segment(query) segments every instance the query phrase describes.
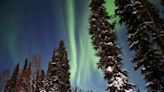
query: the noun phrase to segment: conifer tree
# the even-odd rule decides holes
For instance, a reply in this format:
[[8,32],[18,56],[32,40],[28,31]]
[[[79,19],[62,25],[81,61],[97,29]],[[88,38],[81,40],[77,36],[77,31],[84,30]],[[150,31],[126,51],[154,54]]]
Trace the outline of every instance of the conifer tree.
[[90,38],[94,41],[92,42],[93,44],[96,51],[97,49],[97,55],[101,58],[98,64],[98,67],[102,69],[104,73],[105,76],[103,77],[107,80],[108,84],[108,88],[107,89],[111,92],[135,92],[134,88],[133,90],[133,85],[128,82],[128,79],[127,70],[123,69],[122,66],[121,60],[122,60],[120,53],[121,53],[120,50],[119,46],[116,43],[116,34],[112,31],[114,27],[114,25],[111,25],[108,21],[110,18],[107,13],[106,10],[103,5],[106,2],[103,0],[92,0],[91,5],[90,3],[91,13],[91,17],[89,18],[90,26],[89,33],[90,33],[92,37]]
[[17,83],[17,82],[19,74],[19,63],[18,63],[13,72],[10,79],[8,81],[5,87],[5,88],[4,92],[16,92],[14,91],[16,86],[15,84]]
[[41,62],[40,55],[37,54],[33,56],[32,60],[31,64],[32,62],[32,73],[36,74],[36,73],[38,70],[41,71]]
[[164,36],[164,32],[161,25],[163,20],[159,18],[158,12],[157,11],[153,5],[151,4],[146,0],[116,0],[115,2],[117,7],[116,11],[116,15],[119,15],[120,17],[120,23],[125,23],[126,26],[127,24],[128,34],[128,39],[130,43],[130,49],[135,51],[136,53],[132,61],[133,61],[135,68],[136,69],[140,69],[142,74],[143,74],[147,83],[146,86],[148,88],[148,92],[163,92],[164,88],[164,77],[163,79],[164,73],[164,69],[163,71],[164,65],[164,58],[163,49],[164,45],[163,44]]
[[18,81],[16,85],[15,83],[16,87],[15,92],[23,92],[21,91],[26,92],[31,92],[31,63],[28,64],[28,60],[26,58],[25,63],[22,70]]
[[[161,49],[164,54],[164,21],[163,19],[159,17],[159,11],[154,5],[149,2],[147,1],[149,0],[123,0],[125,1],[120,0],[116,0],[116,4],[118,7],[118,9],[116,9],[116,13],[121,16],[121,18],[120,22],[121,22],[125,21],[128,15],[125,15],[125,13],[133,15],[130,17],[135,17],[137,16],[139,18],[143,18],[143,19],[138,21],[134,21],[134,19],[132,19],[134,23],[135,22],[136,23],[140,21],[141,22],[137,24],[140,24],[140,28],[142,26],[148,27],[145,29],[150,29],[148,30],[152,33],[154,44],[156,43]],[[131,22],[129,21],[128,21],[129,23],[125,23],[128,25]],[[128,9],[129,7],[133,9]],[[125,4],[126,5],[121,5],[121,4]],[[130,20],[130,18],[128,19]],[[128,5],[129,4],[131,5]]]
[[58,49],[55,51],[54,51],[51,61],[49,63],[48,70],[46,78],[45,89],[48,92],[48,91],[55,92],[71,92],[70,81],[69,82],[70,76],[69,70],[70,68],[68,62],[67,56],[67,52],[65,47],[64,45],[64,41],[60,41],[60,43]]

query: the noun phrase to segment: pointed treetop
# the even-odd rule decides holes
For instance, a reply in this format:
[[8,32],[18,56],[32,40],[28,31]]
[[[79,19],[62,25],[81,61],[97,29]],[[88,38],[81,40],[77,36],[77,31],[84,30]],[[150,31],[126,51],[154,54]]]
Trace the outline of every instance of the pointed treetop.
[[27,68],[28,63],[28,59],[26,57],[25,62],[25,63],[23,67],[23,70],[26,70]]
[[52,58],[55,57],[56,49],[54,49]]
[[19,72],[19,63],[18,63],[15,68],[13,72],[13,75],[11,76],[15,76],[16,75],[14,74]]
[[59,53],[63,53],[67,51],[66,50],[65,45],[63,40],[61,40],[59,44],[59,46],[57,50],[56,51],[57,56]]
[[19,63],[18,63],[15,68],[13,73],[16,72],[20,71],[19,70]]
[[59,46],[59,48],[64,47],[65,48],[64,42],[65,41],[61,40]]
[[44,70],[41,70],[41,80],[44,80],[45,76],[45,74]]
[[16,68],[17,69],[19,69],[19,63],[17,63]]

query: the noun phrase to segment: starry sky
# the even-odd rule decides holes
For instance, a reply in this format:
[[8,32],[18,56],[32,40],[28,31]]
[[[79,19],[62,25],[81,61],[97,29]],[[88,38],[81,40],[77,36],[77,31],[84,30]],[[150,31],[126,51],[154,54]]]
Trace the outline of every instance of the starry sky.
[[[49,60],[50,60],[54,49],[58,47],[59,40],[64,40],[66,45],[70,62],[69,63],[71,67],[70,71],[71,73],[71,85],[74,87],[78,87],[85,90],[92,89],[97,92],[104,92],[107,84],[103,79],[102,71],[97,69],[96,63],[98,62],[99,58],[94,56],[95,52],[91,44],[90,36],[88,33],[88,20],[90,13],[89,7],[90,0],[0,0],[0,70],[8,69],[12,70],[18,62],[23,65],[25,58],[29,58],[30,61],[34,54],[40,54],[43,69],[47,70]],[[145,84],[143,78],[138,71],[134,71],[131,62],[128,60],[135,54],[128,50],[128,44],[127,40],[126,27],[123,25],[116,25],[116,31],[118,38],[117,42],[122,49],[123,61],[124,67],[128,69],[129,71],[130,82],[135,83],[142,92],[146,92],[146,89],[144,87]],[[116,8],[114,4],[114,0],[106,0],[107,3],[104,5],[107,9],[110,15],[114,16],[114,9]],[[155,4],[159,4],[159,0],[150,0]],[[117,17],[110,21],[117,20],[118,22],[119,18]],[[157,8],[161,8],[159,5]]]

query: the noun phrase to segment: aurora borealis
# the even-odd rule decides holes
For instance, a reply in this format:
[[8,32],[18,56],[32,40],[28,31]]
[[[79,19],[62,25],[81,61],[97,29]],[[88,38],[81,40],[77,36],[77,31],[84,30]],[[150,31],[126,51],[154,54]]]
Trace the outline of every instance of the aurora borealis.
[[[89,89],[93,89],[99,92],[104,92],[106,87],[106,83],[103,79],[103,75],[101,71],[97,69],[96,62],[98,62],[99,58],[95,56],[95,52],[92,46],[90,37],[88,33],[88,20],[90,13],[89,7],[90,0],[0,0],[0,60],[0,70],[7,69],[13,69],[18,62],[23,63],[25,59],[29,57],[30,61],[34,54],[40,54],[42,62],[42,67],[46,70],[48,66],[48,61],[51,57],[54,49],[58,46],[58,42],[61,40],[65,41],[69,57],[71,69],[71,83],[75,88],[76,86],[85,90]],[[120,26],[118,25],[116,29],[118,37],[118,43],[122,49],[123,57],[124,58],[123,62],[125,66],[129,71],[130,80],[134,83],[140,88],[141,92],[145,92],[144,86],[144,82],[138,71],[134,71],[132,66],[128,58],[132,57],[133,53],[128,50],[128,44],[126,36],[126,32],[123,31],[126,30],[125,26]],[[114,9],[116,8],[114,4],[114,0],[106,0],[107,2],[105,6],[110,15],[114,16]],[[120,20],[117,16],[114,20]]]

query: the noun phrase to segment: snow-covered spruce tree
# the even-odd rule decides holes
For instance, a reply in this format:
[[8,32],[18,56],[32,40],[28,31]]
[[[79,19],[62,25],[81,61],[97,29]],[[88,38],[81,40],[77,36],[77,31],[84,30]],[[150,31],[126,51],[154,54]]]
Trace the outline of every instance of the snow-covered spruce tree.
[[28,61],[26,58],[24,66],[21,72],[20,76],[16,85],[16,87],[15,92],[31,92],[32,88],[31,90],[31,63],[28,63]]
[[[132,17],[136,15],[138,16],[136,17],[141,17],[143,22],[140,26],[143,26],[145,24],[151,31],[153,35],[153,37],[154,43],[155,43],[159,46],[160,46],[161,49],[164,54],[164,21],[161,17],[160,19],[159,12],[159,10],[152,4],[146,0],[123,0],[125,1],[121,0],[116,0],[116,4],[118,1],[118,6],[119,8],[115,11],[119,14],[118,15],[122,13],[120,11],[127,13],[130,13],[129,11],[133,11],[131,12],[131,15],[133,15]],[[122,23],[124,20],[129,15],[125,16],[120,18],[122,18],[121,21]],[[129,6],[130,5],[120,5],[122,4],[126,4],[126,2],[130,3],[128,4],[133,3]],[[129,7],[133,8],[131,9],[127,10],[128,6]],[[124,6],[127,9],[123,9]]]
[[161,17],[160,19],[159,12],[159,10],[152,4],[149,2],[147,1],[149,0],[134,0],[140,2],[141,2],[142,6],[143,4],[143,9],[145,9],[145,13],[146,13],[149,19],[149,21],[151,21],[152,22],[150,26],[151,27],[153,31],[153,35],[154,39],[153,39],[156,43],[157,41],[157,43],[161,48],[161,49],[163,52],[164,54],[164,21]]
[[[146,87],[148,88],[148,92],[163,92],[164,88],[164,63],[164,56],[162,51],[161,49],[163,48],[159,48],[156,43],[157,39],[162,43],[163,37],[163,32],[160,28],[160,22],[159,22],[156,24],[157,21],[159,21],[158,16],[159,18],[158,14],[153,14],[156,13],[151,6],[147,6],[144,4],[142,4],[143,2],[139,2],[142,0],[116,0],[115,2],[117,7],[118,7],[116,10],[116,15],[119,15],[120,17],[120,23],[125,23],[126,26],[127,24],[128,32],[128,39],[130,43],[130,49],[135,51],[136,53],[133,60],[132,60],[135,65],[135,69],[140,69],[142,74],[143,74],[147,83]],[[155,15],[158,18],[156,19],[155,20]],[[149,7],[151,9],[149,9],[145,7]],[[145,3],[149,3],[147,2],[145,2]],[[151,11],[149,10],[152,9]]]
[[13,72],[11,77],[8,81],[5,87],[5,88],[4,92],[16,92],[14,90],[16,86],[15,84],[16,84],[18,79],[19,73],[19,63],[18,63]]
[[107,81],[108,83],[107,90],[111,92],[137,92],[133,89],[133,85],[129,83],[128,84],[128,79],[127,70],[123,69],[122,66],[121,60],[122,60],[120,53],[121,53],[120,50],[119,46],[116,43],[116,36],[114,32],[112,31],[113,27],[113,25],[109,24],[108,19],[110,19],[110,17],[107,13],[106,10],[103,5],[106,2],[103,0],[92,0],[91,4],[90,5],[91,11],[91,15],[89,19],[90,26],[89,31],[92,37],[90,38],[94,41],[92,42],[93,44],[96,51],[97,49],[97,55],[101,58],[98,64],[98,67],[102,69],[104,73],[105,76],[104,77]]
[[45,87],[46,92],[50,91],[53,92],[71,92],[70,80],[68,79],[70,79],[70,75],[69,71],[70,67],[69,66],[67,57],[67,53],[66,49],[64,45],[64,41],[60,41],[59,47],[58,47],[56,51],[54,51],[51,61],[49,63],[48,70],[46,78]]

